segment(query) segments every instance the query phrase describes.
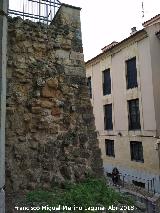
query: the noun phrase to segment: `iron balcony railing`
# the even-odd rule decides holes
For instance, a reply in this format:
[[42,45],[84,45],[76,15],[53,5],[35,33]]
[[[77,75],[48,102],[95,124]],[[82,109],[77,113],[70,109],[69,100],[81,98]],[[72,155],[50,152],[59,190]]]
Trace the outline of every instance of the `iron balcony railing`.
[[18,16],[22,17],[24,19],[28,19],[35,22],[42,22],[46,24],[49,24],[53,19],[57,11],[61,5],[61,2],[58,0],[9,0],[9,5],[8,14],[13,17]]

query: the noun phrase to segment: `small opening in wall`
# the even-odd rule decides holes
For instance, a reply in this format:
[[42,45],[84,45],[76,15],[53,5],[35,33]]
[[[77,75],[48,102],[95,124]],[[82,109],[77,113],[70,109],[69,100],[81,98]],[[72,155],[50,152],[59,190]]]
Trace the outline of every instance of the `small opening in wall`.
[[136,186],[143,188],[145,188],[145,183],[136,181],[134,180],[132,180],[132,183]]

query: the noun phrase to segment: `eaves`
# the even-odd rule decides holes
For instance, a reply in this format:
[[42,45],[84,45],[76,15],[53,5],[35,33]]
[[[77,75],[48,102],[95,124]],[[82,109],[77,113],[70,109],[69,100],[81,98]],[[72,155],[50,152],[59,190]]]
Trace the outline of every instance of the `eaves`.
[[138,42],[146,38],[147,36],[148,38],[147,32],[143,29],[139,31],[127,38],[123,40],[109,49],[108,49],[105,51],[101,53],[93,58],[89,60],[85,63],[87,67],[88,66],[92,64],[93,65],[94,63],[94,65],[98,63],[106,57],[115,55],[115,54],[119,52],[123,49],[132,45],[133,44]]

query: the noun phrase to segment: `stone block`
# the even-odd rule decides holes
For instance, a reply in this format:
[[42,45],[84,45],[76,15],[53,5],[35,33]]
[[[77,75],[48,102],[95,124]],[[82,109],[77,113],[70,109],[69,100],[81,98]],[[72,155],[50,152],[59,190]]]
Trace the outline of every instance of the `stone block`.
[[53,116],[58,116],[59,117],[61,113],[60,108],[56,107],[53,107],[51,113]]
[[62,48],[66,50],[70,50],[71,48],[71,46],[72,44],[70,39],[67,39],[63,40],[63,41],[61,45],[61,49]]
[[58,87],[58,79],[56,78],[53,79],[52,77],[51,79],[47,80],[47,83],[48,87],[55,89],[59,88]]
[[41,107],[32,107],[32,112],[33,114],[37,114],[41,113]]
[[65,66],[65,74],[69,76],[73,76],[71,75],[78,77],[85,77],[85,72],[83,68],[81,67],[69,66]]
[[84,62],[84,57],[83,53],[75,52],[76,51],[71,51],[70,55],[70,59],[74,60],[78,60]]
[[41,102],[41,106],[42,108],[46,108],[51,109],[53,106],[53,102],[47,101],[45,100]]
[[61,97],[61,92],[58,90],[51,88],[47,85],[45,85],[42,89],[42,97],[50,98],[55,97]]

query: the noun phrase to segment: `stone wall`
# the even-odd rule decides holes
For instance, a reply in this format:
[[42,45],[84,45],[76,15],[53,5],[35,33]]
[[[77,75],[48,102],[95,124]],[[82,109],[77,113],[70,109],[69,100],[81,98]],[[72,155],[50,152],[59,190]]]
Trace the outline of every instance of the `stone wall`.
[[16,192],[25,192],[39,187],[49,189],[52,185],[66,181],[79,181],[85,178],[89,174],[102,175],[102,166],[101,153],[99,148],[95,129],[94,118],[87,87],[85,75],[85,69],[83,55],[80,22],[80,8],[76,8],[68,5],[62,5],[55,17],[51,25],[47,26],[43,24],[31,22],[20,18],[8,19],[9,28],[8,31],[8,58],[7,81],[7,109],[6,132],[6,181],[7,193]]

